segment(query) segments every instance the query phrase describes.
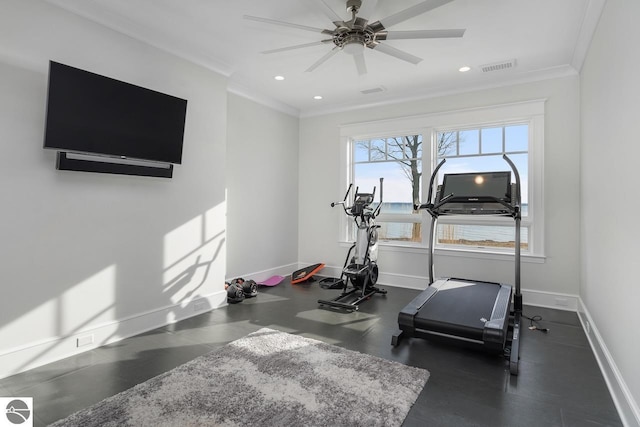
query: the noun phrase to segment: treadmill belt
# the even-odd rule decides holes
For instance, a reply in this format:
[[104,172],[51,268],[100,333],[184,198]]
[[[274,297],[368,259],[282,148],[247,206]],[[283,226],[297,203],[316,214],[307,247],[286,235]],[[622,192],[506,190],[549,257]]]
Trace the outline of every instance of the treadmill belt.
[[501,288],[501,284],[486,282],[478,282],[454,279],[450,279],[440,283],[434,283],[438,288],[438,292],[417,312],[414,325],[418,328],[482,341],[485,322],[491,318],[492,313],[498,293]]

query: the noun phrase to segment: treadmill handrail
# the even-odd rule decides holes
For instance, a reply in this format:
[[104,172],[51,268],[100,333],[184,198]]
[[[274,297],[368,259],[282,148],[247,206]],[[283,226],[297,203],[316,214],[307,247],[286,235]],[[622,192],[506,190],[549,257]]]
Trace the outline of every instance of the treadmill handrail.
[[[514,174],[516,187],[515,192],[515,204],[509,204],[495,197],[487,196],[488,199],[495,199],[493,202],[499,203],[508,209],[515,222],[515,246],[514,250],[515,272],[515,284],[514,307],[517,312],[522,312],[521,277],[520,267],[521,261],[520,235],[521,215],[521,185],[519,173],[515,165],[507,155],[503,154],[503,158],[510,166]],[[424,209],[428,211],[432,218],[430,226],[430,239],[428,258],[428,269],[430,286],[434,281],[434,258],[436,234],[435,234],[437,219],[441,214],[438,209],[447,204],[455,202],[455,194],[446,195],[438,202],[434,204],[432,200],[433,190],[434,184],[439,170],[447,159],[443,159],[434,170],[430,179],[429,197],[427,203],[414,206],[417,210]],[[467,200],[464,203],[474,203]],[[497,215],[492,212],[487,215]],[[468,215],[474,214],[470,210]],[[466,215],[460,211],[459,215]],[[514,195],[511,196],[513,201]]]
[[439,169],[445,164],[446,160],[446,158],[440,162],[434,170],[430,179],[429,189],[428,198],[428,203],[432,203],[432,196],[434,180],[436,179]]
[[514,174],[516,183],[516,201],[515,205],[517,209],[517,213],[518,217],[521,217],[521,187],[520,176],[518,171],[515,165],[509,157],[505,154],[503,154],[503,159],[508,163],[512,170]]
[[[439,215],[440,213],[438,209],[450,203],[475,203],[472,201],[470,201],[464,198],[457,197],[452,193],[442,198],[440,202],[427,209],[431,212],[429,213]],[[515,206],[509,204],[503,200],[492,196],[485,196],[489,200],[484,200],[479,203],[496,203],[501,205],[508,209],[510,212],[515,214],[516,210],[517,210]]]
[[[440,210],[442,207],[452,203],[459,203],[472,204],[477,202],[470,201],[465,197],[457,197],[452,193],[445,196],[436,204],[431,203],[427,203],[416,206],[416,210],[426,209],[432,216],[439,216],[443,214]],[[508,203],[501,199],[491,196],[485,196],[483,200],[476,203],[495,203],[504,206],[508,211],[510,216],[514,217],[520,214],[519,202],[514,205]],[[465,215],[465,212],[458,212],[457,215]],[[494,213],[488,213],[488,215],[497,215]],[[470,210],[469,214],[473,213]]]
[[520,234],[521,220],[521,211],[520,207],[521,203],[521,192],[520,175],[515,165],[507,155],[503,153],[503,158],[510,166],[513,170],[516,182],[516,213],[514,217],[515,223],[515,246],[514,250],[515,266],[515,284],[514,305],[514,309],[517,315],[522,314],[523,306],[521,290],[521,238]]

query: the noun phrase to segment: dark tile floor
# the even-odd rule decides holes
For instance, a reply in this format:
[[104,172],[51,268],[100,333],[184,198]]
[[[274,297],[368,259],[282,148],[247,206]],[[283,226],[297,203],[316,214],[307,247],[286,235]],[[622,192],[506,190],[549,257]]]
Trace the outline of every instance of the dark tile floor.
[[0,380],[0,395],[34,397],[35,426],[46,425],[263,327],[268,327],[309,337],[354,350],[428,369],[431,376],[405,421],[404,426],[617,426],[622,425],[590,347],[575,313],[525,306],[525,316],[542,315],[541,325],[550,329],[547,334],[526,329],[522,333],[520,371],[517,377],[511,376],[506,362],[503,358],[420,339],[404,340],[397,348],[391,347],[391,337],[397,326],[397,313],[419,291],[390,287],[386,296],[378,295],[363,304],[358,312],[348,313],[320,309],[316,301],[337,295],[339,291],[321,289],[317,283],[292,285],[286,281],[275,287],[261,289],[257,297],[207,313],[17,375]]

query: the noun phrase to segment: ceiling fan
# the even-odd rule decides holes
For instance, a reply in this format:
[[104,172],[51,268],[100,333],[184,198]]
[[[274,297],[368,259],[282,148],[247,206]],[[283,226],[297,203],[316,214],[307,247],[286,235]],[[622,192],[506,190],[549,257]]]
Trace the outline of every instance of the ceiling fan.
[[315,42],[269,50],[261,53],[270,54],[324,44],[335,45],[332,49],[309,67],[305,72],[311,72],[329,59],[339,51],[352,55],[359,75],[366,74],[367,70],[364,57],[364,47],[369,48],[414,64],[419,63],[423,59],[381,42],[385,40],[402,39],[421,39],[462,37],[466,29],[421,30],[403,31],[388,31],[387,28],[451,2],[452,0],[427,0],[382,19],[371,23],[366,19],[357,16],[362,4],[362,0],[346,0],[346,10],[351,13],[351,20],[344,21],[324,0],[318,0],[332,19],[336,29],[331,30],[313,27],[266,18],[244,15],[244,19],[290,27],[323,34],[330,36],[330,38]]

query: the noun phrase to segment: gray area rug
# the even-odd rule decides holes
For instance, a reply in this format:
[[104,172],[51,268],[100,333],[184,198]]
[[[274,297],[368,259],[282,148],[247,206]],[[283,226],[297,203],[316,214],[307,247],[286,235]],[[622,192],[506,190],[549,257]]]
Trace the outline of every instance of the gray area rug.
[[428,371],[345,349],[318,341],[270,329],[264,328],[242,338],[74,414],[52,425],[61,426],[240,426],[400,426],[430,376]]

